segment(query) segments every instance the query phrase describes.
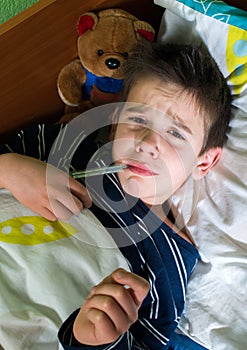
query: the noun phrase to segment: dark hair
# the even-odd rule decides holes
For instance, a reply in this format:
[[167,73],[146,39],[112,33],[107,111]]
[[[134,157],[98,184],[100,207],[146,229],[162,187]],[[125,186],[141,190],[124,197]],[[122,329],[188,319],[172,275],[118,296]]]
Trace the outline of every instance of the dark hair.
[[126,62],[124,66],[124,71],[125,75],[122,96],[123,102],[128,96],[128,94],[133,85],[140,79],[146,76],[152,76],[158,78],[162,84],[173,84],[178,86],[181,90],[189,93],[197,104],[204,120],[205,135],[203,145],[199,155],[213,147],[222,147],[227,138],[227,133],[229,129],[229,123],[231,119],[231,103],[232,99],[230,91],[225,79],[214,60],[204,46],[149,43],[142,43],[137,45],[132,54]]

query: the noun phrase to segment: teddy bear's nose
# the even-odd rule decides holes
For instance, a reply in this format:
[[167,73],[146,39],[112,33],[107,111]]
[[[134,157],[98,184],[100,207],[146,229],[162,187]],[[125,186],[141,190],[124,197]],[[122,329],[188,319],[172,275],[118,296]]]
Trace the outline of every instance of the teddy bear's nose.
[[120,65],[120,61],[118,59],[114,58],[110,58],[105,61],[106,66],[110,69],[117,69]]

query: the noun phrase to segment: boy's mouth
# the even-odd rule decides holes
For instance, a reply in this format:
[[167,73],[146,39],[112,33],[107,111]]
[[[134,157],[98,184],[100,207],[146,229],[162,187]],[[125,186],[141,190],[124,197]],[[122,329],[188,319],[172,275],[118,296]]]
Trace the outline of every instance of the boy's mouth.
[[156,173],[148,168],[148,167],[141,163],[133,162],[129,162],[126,164],[128,167],[127,169],[136,174],[143,176],[153,176],[158,174]]

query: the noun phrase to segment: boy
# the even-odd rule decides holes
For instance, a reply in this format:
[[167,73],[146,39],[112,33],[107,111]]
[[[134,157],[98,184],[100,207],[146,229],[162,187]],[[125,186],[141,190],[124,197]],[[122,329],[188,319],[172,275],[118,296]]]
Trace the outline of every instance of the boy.
[[[150,44],[138,47],[132,57],[127,61],[123,99],[127,101],[119,113],[115,112],[113,118],[118,120],[111,129],[112,151],[97,152],[92,161],[99,165],[107,165],[112,162],[127,166],[118,176],[111,174],[101,178],[96,177],[86,181],[93,199],[91,210],[107,228],[130,265],[131,273],[118,269],[92,289],[80,310],[74,312],[60,329],[59,338],[65,349],[85,349],[94,347],[98,349],[165,349],[173,346],[169,340],[176,327],[183,310],[187,280],[199,258],[198,252],[187,234],[176,229],[168,216],[166,205],[168,199],[191,175],[197,180],[203,177],[219,159],[226,136],[230,119],[231,96],[226,84],[214,61],[203,49],[190,46],[182,46]],[[47,217],[55,211],[55,216],[67,216],[67,210],[73,213],[82,208],[78,196],[88,207],[91,203],[83,186],[71,180],[69,184],[61,172],[49,167],[52,205],[45,205]],[[25,174],[29,174],[32,168],[34,176],[44,188],[45,164],[35,163],[33,159],[27,158],[21,178],[21,184],[25,183]],[[3,176],[2,184],[18,197],[24,200],[20,190]],[[2,164],[11,164],[12,171],[23,164],[24,159],[7,162],[10,156],[6,156]],[[68,192],[68,186],[74,195],[75,205],[72,198],[65,198],[59,193]],[[61,144],[57,141],[53,151],[61,148]],[[64,141],[66,130],[60,138]],[[22,136],[22,148],[25,140]],[[18,179],[19,174],[13,175]]]

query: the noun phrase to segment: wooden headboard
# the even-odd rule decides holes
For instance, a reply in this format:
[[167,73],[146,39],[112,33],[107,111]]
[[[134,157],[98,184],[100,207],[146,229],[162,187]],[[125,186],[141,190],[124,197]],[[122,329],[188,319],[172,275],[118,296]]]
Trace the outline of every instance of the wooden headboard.
[[77,53],[76,43],[77,39],[76,23],[81,14],[88,11],[96,11],[108,8],[121,8],[128,11],[143,20],[147,21],[157,29],[164,9],[154,4],[152,0],[45,0],[41,0],[35,5],[0,27],[0,70],[1,74],[0,87],[1,104],[0,109],[0,136],[2,140],[12,131],[32,122],[53,122],[57,120],[63,115],[64,105],[59,98],[56,87],[57,76],[62,67],[76,57]]
[[[55,122],[63,115],[64,105],[57,94],[56,82],[59,71],[66,64],[76,57],[77,53],[76,44],[77,37],[76,24],[79,17],[82,13],[89,11],[96,11],[108,8],[121,8],[132,13],[141,19],[149,22],[157,31],[164,9],[154,4],[152,0],[40,0],[37,4],[0,26],[0,70],[1,74],[0,85],[0,136],[2,142],[12,132],[32,122]],[[241,8],[247,10],[247,3],[240,0],[229,0],[228,3]]]

